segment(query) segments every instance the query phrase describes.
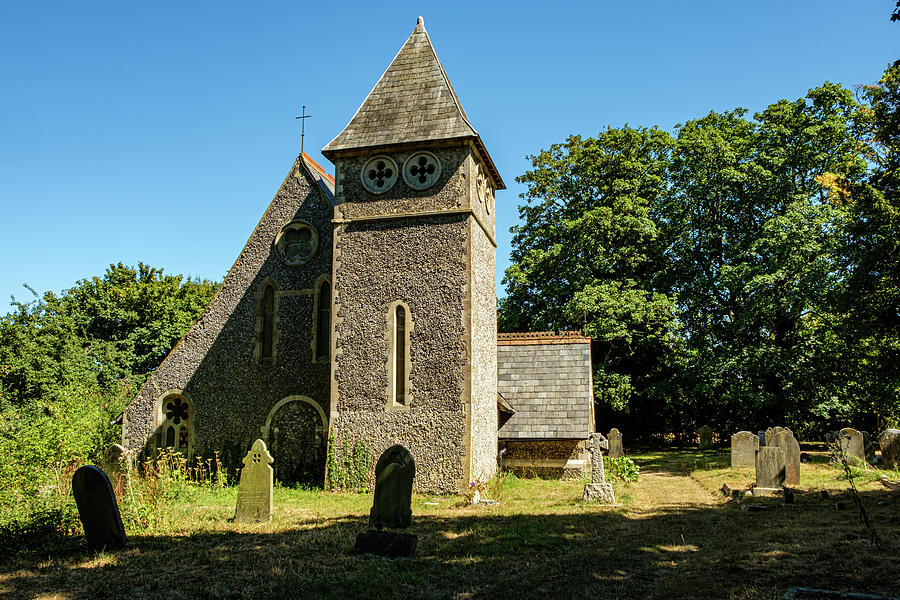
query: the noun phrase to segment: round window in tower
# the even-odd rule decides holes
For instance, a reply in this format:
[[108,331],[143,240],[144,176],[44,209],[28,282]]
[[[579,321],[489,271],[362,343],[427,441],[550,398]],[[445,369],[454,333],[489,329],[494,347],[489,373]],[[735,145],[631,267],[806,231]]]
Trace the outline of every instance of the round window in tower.
[[429,152],[421,151],[415,153],[406,160],[404,167],[403,174],[404,180],[409,187],[418,190],[423,190],[435,184],[441,174],[441,166],[439,161],[435,155]]
[[379,194],[391,189],[396,182],[398,177],[398,169],[396,163],[389,157],[381,155],[372,158],[366,163],[361,172],[361,180],[364,187],[371,192]]
[[302,265],[309,261],[316,253],[318,242],[318,236],[312,225],[304,221],[296,220],[285,225],[276,237],[275,246],[277,254],[282,261],[289,265]]

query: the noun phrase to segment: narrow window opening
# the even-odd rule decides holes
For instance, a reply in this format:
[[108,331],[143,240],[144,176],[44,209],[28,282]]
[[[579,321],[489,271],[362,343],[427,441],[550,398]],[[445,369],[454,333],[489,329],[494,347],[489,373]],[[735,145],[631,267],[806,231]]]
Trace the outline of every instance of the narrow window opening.
[[406,312],[403,306],[397,306],[395,312],[395,340],[394,349],[395,401],[401,404],[405,404],[406,398],[406,391],[405,387],[406,377]]
[[319,289],[318,304],[316,348],[316,361],[324,361],[328,360],[330,352],[331,299],[331,287],[329,281],[322,281]]
[[174,448],[175,444],[175,429],[172,425],[166,428],[166,439],[165,446]]
[[274,332],[274,299],[275,293],[273,285],[267,285],[264,291],[263,298],[262,314],[263,318],[261,358],[271,358],[273,354]]

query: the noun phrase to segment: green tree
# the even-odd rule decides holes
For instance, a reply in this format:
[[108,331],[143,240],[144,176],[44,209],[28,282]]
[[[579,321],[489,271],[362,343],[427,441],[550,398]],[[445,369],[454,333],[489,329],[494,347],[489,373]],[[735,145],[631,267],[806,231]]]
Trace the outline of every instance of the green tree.
[[879,428],[889,425],[897,426],[900,415],[900,60],[887,69],[878,84],[861,87],[861,95],[869,106],[861,119],[866,126],[865,153],[872,167],[869,177],[861,184],[845,187],[851,213],[843,248],[847,277],[841,304],[842,314],[842,367],[857,374],[846,381],[842,394],[855,400],[850,406],[838,405],[836,412],[846,419],[874,416],[876,420],[869,425]]
[[108,268],[103,276],[81,280],[72,288],[59,295],[49,292],[39,299],[27,303],[13,302],[13,311],[0,319],[0,395],[4,403],[19,405],[45,399],[57,388],[75,384],[98,387],[103,390],[116,386],[121,379],[145,377],[151,372],[203,311],[217,288],[216,284],[164,274],[162,270],[139,264],[137,270],[120,264]]
[[517,179],[528,186],[520,212],[523,224],[514,229],[512,263],[504,279],[508,296],[500,301],[500,329],[505,331],[581,329],[594,340],[595,393],[600,402],[624,411],[635,395],[654,394],[654,383],[660,379],[661,356],[670,354],[676,322],[673,314],[674,300],[655,288],[663,257],[657,226],[650,213],[666,192],[667,170],[673,139],[666,133],[657,129],[626,128],[610,129],[593,138],[573,137],[531,157],[533,168]]

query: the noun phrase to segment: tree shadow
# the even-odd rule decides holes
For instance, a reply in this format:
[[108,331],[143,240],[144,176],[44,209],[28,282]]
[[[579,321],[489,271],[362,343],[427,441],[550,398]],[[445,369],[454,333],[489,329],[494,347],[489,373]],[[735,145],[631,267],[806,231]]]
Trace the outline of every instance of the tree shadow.
[[[0,590],[11,597],[112,598],[286,598],[290,597],[505,598],[590,597],[629,598],[769,598],[790,586],[810,586],[887,595],[900,576],[900,567],[894,559],[899,545],[878,550],[871,547],[853,509],[841,511],[809,494],[791,506],[772,500],[764,512],[741,511],[735,503],[672,505],[646,513],[631,508],[613,509],[573,502],[549,514],[502,514],[502,507],[444,509],[438,514],[417,514],[409,531],[420,538],[415,558],[394,560],[351,553],[356,534],[366,528],[365,516],[297,518],[288,522],[222,531],[189,531],[183,534],[131,537],[132,548],[119,553],[91,556],[82,550],[57,558],[18,557],[0,568]],[[900,538],[900,496],[878,491],[863,494],[884,539]]]

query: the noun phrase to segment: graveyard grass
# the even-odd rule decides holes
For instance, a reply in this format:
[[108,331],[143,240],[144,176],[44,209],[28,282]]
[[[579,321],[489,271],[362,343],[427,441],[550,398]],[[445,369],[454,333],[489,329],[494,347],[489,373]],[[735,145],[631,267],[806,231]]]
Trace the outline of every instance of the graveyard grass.
[[356,597],[439,598],[779,598],[789,586],[802,586],[896,596],[900,572],[900,495],[874,481],[877,471],[863,473],[857,484],[869,514],[886,546],[872,548],[839,470],[829,465],[825,452],[813,454],[814,463],[802,465],[795,505],[785,505],[780,498],[752,498],[741,502],[768,507],[762,511],[747,511],[718,492],[723,483],[746,488],[754,479],[753,468],[730,469],[727,449],[699,451],[659,451],[630,456],[641,466],[641,481],[615,484],[618,506],[607,507],[580,502],[584,481],[501,478],[498,506],[469,506],[456,497],[413,496],[413,532],[420,541],[415,558],[394,560],[351,554],[356,534],[365,529],[373,496],[276,487],[274,519],[268,524],[243,525],[229,522],[235,511],[237,489],[190,488],[165,505],[153,529],[129,533],[132,547],[122,552],[90,555],[82,538],[74,538],[53,553],[30,552],[0,556],[0,597],[81,598],[352,598]]

